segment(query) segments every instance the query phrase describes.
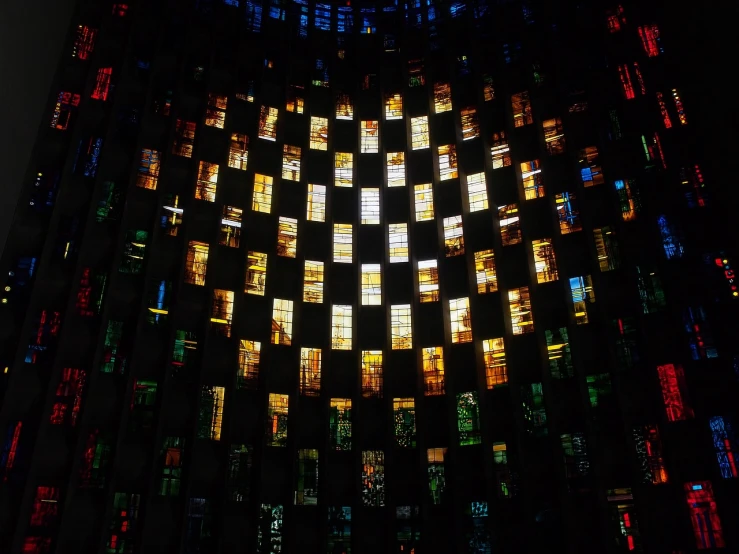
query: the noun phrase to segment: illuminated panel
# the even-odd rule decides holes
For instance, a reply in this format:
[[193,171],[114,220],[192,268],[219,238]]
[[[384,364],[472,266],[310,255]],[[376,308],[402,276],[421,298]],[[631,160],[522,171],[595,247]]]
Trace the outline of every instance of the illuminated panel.
[[720,416],[716,416],[709,419],[709,425],[711,430],[714,446],[721,475],[724,478],[738,478],[738,474],[736,458],[734,454],[736,451],[736,439],[732,424],[728,419]]
[[630,73],[629,70],[628,65],[624,64],[618,66],[619,75],[622,85],[624,95],[626,99],[634,99],[635,95]]
[[668,129],[672,127],[672,123],[668,112],[666,106],[663,96],[662,92],[657,92],[656,95],[661,114],[665,128]]
[[607,498],[610,511],[614,538],[621,551],[642,552],[641,536],[636,516],[636,511],[634,505],[632,491],[629,487],[617,489],[608,490]]
[[504,339],[502,338],[495,338],[482,341],[483,349],[483,356],[486,373],[486,385],[489,390],[508,383],[508,379]]
[[697,549],[721,548],[725,547],[721,522],[718,513],[711,482],[706,481],[684,483],[684,490],[693,528]]
[[534,323],[528,286],[515,289],[508,290],[508,296],[512,330],[513,334],[517,335],[534,332]]
[[195,192],[195,198],[201,200],[211,202],[215,202],[219,170],[219,165],[200,160]]
[[659,55],[662,50],[659,44],[660,34],[658,27],[655,25],[647,25],[638,27],[638,33],[642,43],[642,45],[648,57],[655,57]]
[[451,331],[451,341],[453,344],[471,342],[472,340],[471,316],[469,304],[469,298],[465,297],[464,298],[452,299],[449,300],[449,311]]
[[300,351],[300,372],[299,391],[301,395],[308,396],[319,396],[321,387],[321,349],[317,348],[307,348],[303,347]]
[[545,196],[545,191],[542,179],[542,172],[539,160],[533,160],[520,163],[524,196],[526,200],[536,199]]
[[658,427],[653,424],[647,424],[642,426],[634,427],[633,432],[634,442],[643,482],[654,484],[664,484],[669,482],[665,462],[663,455],[662,444]]
[[682,101],[676,89],[672,89],[672,94],[676,109],[678,114],[678,118],[682,126],[683,125],[687,125],[687,119],[683,105]]
[[445,381],[443,351],[443,347],[440,346],[436,347],[428,347],[422,349],[422,367],[424,383],[424,394],[427,396],[444,395],[445,391]]
[[693,410],[686,402],[686,387],[684,374],[682,366],[671,364],[666,364],[657,367],[658,374],[668,421],[674,422],[693,418]]
[[382,398],[383,394],[383,351],[361,351],[361,378],[362,396],[368,398]]

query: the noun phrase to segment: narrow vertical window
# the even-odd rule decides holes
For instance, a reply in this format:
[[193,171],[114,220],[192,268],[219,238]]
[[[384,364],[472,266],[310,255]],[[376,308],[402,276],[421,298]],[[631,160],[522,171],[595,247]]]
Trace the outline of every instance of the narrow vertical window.
[[579,155],[579,163],[581,178],[585,187],[589,187],[605,183],[600,164],[598,149],[594,146],[590,146],[580,150]]
[[514,125],[516,128],[525,126],[533,123],[533,118],[529,96],[529,92],[526,91],[518,93],[512,95],[511,100],[514,121]]
[[[275,505],[262,503],[259,509],[259,513],[257,525],[257,547],[256,552],[261,553],[281,551],[283,538],[283,522],[284,506],[280,504]],[[259,7],[259,21],[261,21],[261,4],[251,3],[247,4],[247,14],[250,8]],[[284,444],[268,444],[271,446],[284,446]]]
[[98,69],[94,88],[91,94],[91,98],[97,100],[106,101],[110,92],[113,67],[104,67]]
[[471,316],[469,304],[469,298],[452,299],[449,300],[449,310],[451,330],[451,341],[453,344],[471,342],[472,338]]
[[430,144],[429,139],[429,131],[428,116],[411,117],[411,140],[412,150],[416,150],[429,148]]
[[202,286],[204,286],[207,269],[209,244],[190,240],[186,257],[185,278],[186,283]]
[[711,483],[707,481],[685,483],[684,487],[687,502],[691,517],[697,549],[721,548],[725,547],[721,522],[719,517]]
[[457,164],[457,159],[456,146],[453,144],[440,146],[438,148],[438,155],[440,178],[442,181],[456,178],[458,177]]
[[271,332],[271,344],[292,345],[293,310],[293,301],[274,298],[273,303],[273,310]]
[[379,153],[379,122],[371,120],[363,120],[360,124],[360,153]]
[[587,305],[595,302],[595,296],[592,283],[592,279],[590,275],[579,277],[573,277],[569,278],[575,321],[578,325],[583,324],[587,324],[589,320]]
[[514,335],[529,333],[534,331],[534,324],[529,291],[528,286],[515,289],[508,290],[508,296],[512,330]]
[[160,496],[179,496],[184,462],[185,448],[185,439],[181,437],[166,436],[164,439],[160,452],[158,467],[157,483],[156,488]]
[[351,350],[352,346],[352,306],[348,305],[333,305],[332,310],[331,333],[333,350]]
[[427,184],[414,185],[414,196],[415,218],[416,222],[434,220],[434,205],[432,184]]
[[352,263],[353,253],[352,244],[352,224],[334,224],[333,235],[333,261],[336,263]]
[[288,87],[287,96],[286,111],[292,113],[303,114],[305,101],[303,96],[304,92],[304,86],[291,85]]
[[418,274],[420,299],[421,303],[439,301],[439,281],[437,260],[418,261]]
[[467,107],[460,111],[461,120],[462,136],[463,141],[464,141],[476,138],[480,136],[480,127],[479,120],[476,108],[472,107]]
[[491,101],[495,99],[495,93],[493,77],[489,75],[483,75],[483,93],[485,102]]
[[591,466],[588,454],[586,437],[584,433],[580,432],[560,434],[560,442],[564,456],[565,475],[568,482],[568,487],[570,491],[586,490],[588,486],[587,478],[591,475]]
[[255,174],[252,201],[252,210],[258,212],[270,214],[271,210],[272,192],[273,178],[269,176],[259,174]]
[[278,109],[265,106],[261,106],[259,119],[258,138],[265,139],[271,141],[276,141],[276,128],[278,116]]
[[361,264],[361,305],[376,305],[378,306],[382,304],[381,269],[380,264]]
[[481,444],[482,440],[481,433],[479,407],[477,392],[467,392],[457,394],[457,423],[460,446]]
[[409,303],[404,305],[391,305],[391,328],[392,350],[412,349],[412,330],[411,307]]
[[546,194],[542,180],[542,172],[539,160],[531,160],[531,161],[520,163],[524,196],[526,200],[530,200],[542,197]]
[[467,187],[469,206],[470,212],[474,212],[488,209],[488,200],[487,187],[484,172],[467,176]]
[[427,396],[444,395],[445,391],[445,381],[443,351],[443,347],[439,346],[435,347],[427,347],[422,349],[422,365],[424,384],[424,394]]
[[416,421],[415,402],[413,398],[393,398],[393,418],[395,442],[396,446],[408,448],[416,448]]
[[639,296],[644,314],[654,313],[666,307],[666,301],[660,277],[655,271],[648,271],[636,265],[637,275],[637,284]]
[[620,258],[618,246],[615,235],[615,233],[611,227],[604,227],[602,228],[597,228],[593,230],[597,256],[600,269],[603,272],[618,269],[620,266]]
[[563,327],[557,329],[545,331],[545,336],[550,374],[555,379],[562,379],[574,377],[574,370],[567,328]]
[[361,478],[362,488],[362,505],[370,507],[385,507],[384,451],[362,451],[362,474]]
[[196,126],[195,122],[191,122],[179,119],[177,119],[175,129],[175,137],[173,143],[173,154],[189,158],[192,157],[193,150],[196,131]]
[[295,146],[283,145],[283,153],[282,178],[287,180],[298,181],[300,180],[300,171],[301,165],[300,161],[301,153],[301,148]]
[[289,409],[289,398],[287,394],[270,393],[268,399],[267,422],[267,446],[283,447],[287,445],[288,421]]
[[398,93],[393,94],[387,94],[385,97],[385,118],[388,120],[398,120],[403,118],[403,102],[402,95]]
[[427,450],[427,463],[429,492],[432,504],[437,505],[441,504],[444,496],[445,488],[445,482],[444,459],[447,449],[445,448],[432,448]]
[[98,30],[87,26],[79,24],[75,32],[75,38],[73,47],[72,56],[81,60],[88,60],[94,49]]
[[340,451],[350,451],[352,446],[352,421],[351,417],[352,405],[351,399],[335,398],[330,398],[329,421],[329,432],[332,449]]
[[680,120],[681,125],[687,125],[687,119],[683,104],[681,98],[676,89],[672,89],[672,95],[675,105],[678,116],[679,122]]
[[532,240],[532,246],[534,262],[537,278],[537,283],[544,283],[558,280],[558,271],[553,246],[550,239]]
[[219,234],[219,244],[239,249],[241,236],[242,214],[242,210],[231,206],[223,206],[222,213],[221,224]]
[[506,138],[505,131],[501,131],[493,134],[491,150],[492,168],[496,169],[509,166],[512,164],[509,144]]
[[635,95],[630,73],[629,68],[627,64],[622,64],[618,66],[619,76],[621,82],[624,95],[625,99],[634,99]]
[[200,438],[219,441],[221,437],[221,430],[223,417],[225,394],[225,388],[221,387],[204,385],[201,389],[199,407],[197,430],[197,437]]
[[665,103],[663,93],[661,92],[656,92],[656,96],[665,129],[671,129],[672,125],[671,119]]
[[444,236],[445,246],[445,256],[448,257],[463,255],[465,251],[464,246],[464,240],[462,220],[462,215],[443,219]]
[[297,219],[283,217],[279,217],[278,222],[277,245],[277,254],[284,257],[295,258],[297,250],[298,227],[298,223]]
[[646,25],[638,27],[638,31],[644,50],[648,57],[657,57],[661,51],[661,47],[659,45],[660,34],[659,29],[656,25]]
[[82,402],[82,397],[84,392],[86,381],[86,371],[75,368],[63,368],[59,382],[56,388],[52,411],[49,422],[53,425],[67,425],[70,427],[75,427],[79,419]]
[[565,152],[566,148],[566,142],[562,124],[561,118],[554,118],[546,120],[542,123],[544,132],[545,142],[547,148],[547,152],[551,155],[557,155]]
[[214,289],[213,293],[211,315],[211,328],[215,334],[227,337],[231,337],[231,330],[233,315],[234,293],[233,291]]
[[245,288],[246,293],[260,296],[264,296],[266,283],[267,261],[267,254],[253,251],[248,251],[247,258],[247,262]]
[[683,311],[683,321],[688,340],[688,345],[691,352],[691,356],[693,360],[718,358],[718,354],[712,332],[707,320],[706,313],[702,306],[688,306]]
[[409,258],[408,237],[407,223],[400,223],[398,224],[389,224],[388,228],[389,258],[391,263],[395,263],[408,262]]
[[679,236],[675,230],[673,225],[668,222],[666,216],[662,215],[658,218],[657,222],[666,259],[681,258],[685,252]]
[[325,222],[326,202],[326,187],[322,185],[312,184],[308,184],[307,207],[307,220],[317,222]]
[[726,418],[719,416],[709,418],[709,424],[720,471],[722,478],[737,478],[739,475],[737,468],[737,461],[734,455],[736,451],[736,440],[734,431],[730,421]]
[[312,116],[310,122],[310,149],[325,151],[327,150],[328,138],[328,119],[326,118]]
[[256,341],[247,340],[241,339],[239,345],[239,358],[238,362],[239,366],[237,377],[237,387],[240,389],[250,389],[254,390],[258,388],[259,376],[259,369],[261,350],[261,343]]
[[368,398],[382,398],[383,394],[383,351],[361,351],[361,376],[362,396]]
[[615,180],[614,185],[618,196],[621,215],[623,221],[632,221],[636,219],[638,214],[641,210],[641,203],[639,191],[634,180]]
[[406,182],[405,155],[404,151],[403,152],[387,153],[387,183],[388,187],[400,187],[405,186]]
[[302,347],[300,357],[300,370],[299,391],[301,395],[308,396],[319,396],[321,387],[321,349],[317,348],[308,348]]
[[195,198],[201,200],[211,202],[215,202],[219,170],[219,165],[200,160],[195,193]]
[[489,390],[508,383],[508,379],[504,339],[502,338],[495,338],[482,341],[483,349],[483,356],[486,373],[486,385]]
[[516,204],[512,204],[498,207],[499,221],[502,244],[504,246],[513,245],[521,243],[522,237],[520,223],[520,218],[518,214],[518,208]]
[[156,190],[160,171],[160,162],[161,158],[159,152],[155,150],[145,148],[141,150],[140,162],[137,174],[136,186],[151,190]]
[[582,230],[582,226],[579,209],[575,194],[567,192],[563,192],[555,195],[555,205],[557,212],[561,234],[567,234],[580,231]]
[[337,96],[336,104],[336,108],[335,115],[336,119],[345,120],[353,120],[353,106],[350,99],[348,95],[342,93]]
[[249,138],[246,134],[234,133],[231,136],[229,150],[228,167],[243,170],[247,170]]
[[318,505],[318,450],[314,449],[300,449],[298,452],[297,475],[297,480],[294,498],[294,505]]
[[452,110],[451,87],[449,83],[435,83],[433,87],[435,113],[438,114]]
[[667,417],[670,422],[692,419],[694,415],[693,410],[687,403],[687,393],[684,372],[681,365],[669,364],[657,366],[660,385]]
[[352,153],[335,152],[335,165],[334,163],[335,170],[334,175],[335,179],[334,183],[336,187],[353,187],[353,157]]
[[478,294],[483,294],[491,292],[495,292],[498,290],[494,254],[493,250],[485,250],[474,253],[475,269],[476,274],[477,290]]
[[632,433],[643,482],[653,484],[663,484],[669,482],[662,449],[662,444],[658,427],[652,423],[647,425],[639,426],[633,428]]
[[323,303],[324,262],[306,260],[304,271],[304,281],[303,302]]
[[380,224],[380,192],[379,188],[361,188],[361,224]]
[[206,109],[205,125],[223,129],[225,124],[225,120],[227,105],[227,97],[210,93],[208,95],[208,103]]
[[538,382],[525,385],[521,387],[522,406],[523,410],[526,431],[531,435],[539,437],[548,435],[547,418],[542,383]]

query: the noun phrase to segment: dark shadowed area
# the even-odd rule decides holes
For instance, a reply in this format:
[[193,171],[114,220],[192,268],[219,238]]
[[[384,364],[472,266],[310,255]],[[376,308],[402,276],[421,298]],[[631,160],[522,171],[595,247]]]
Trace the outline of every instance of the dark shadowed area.
[[0,165],[3,169],[0,181],[0,254],[3,250],[23,179],[38,130],[50,87],[58,65],[60,50],[63,44],[76,0],[1,0],[0,5],[0,84],[0,103],[3,107],[3,122],[0,128]]

